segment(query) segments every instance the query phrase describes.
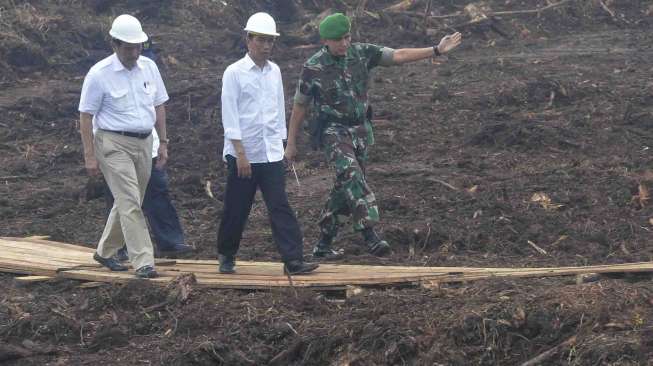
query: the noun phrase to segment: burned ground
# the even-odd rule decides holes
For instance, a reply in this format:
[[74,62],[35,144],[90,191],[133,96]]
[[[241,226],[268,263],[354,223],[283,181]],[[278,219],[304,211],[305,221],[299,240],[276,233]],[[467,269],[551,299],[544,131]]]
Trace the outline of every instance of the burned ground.
[[[89,182],[84,172],[76,111],[82,80],[89,66],[109,53],[106,35],[112,19],[123,11],[138,16],[153,38],[169,93],[170,177],[173,198],[181,216],[189,243],[198,249],[192,258],[215,258],[216,227],[221,215],[225,170],[217,155],[222,147],[219,101],[220,77],[226,66],[244,54],[241,27],[252,12],[265,10],[277,17],[282,35],[274,56],[284,75],[288,109],[302,62],[316,50],[315,18],[329,8],[354,14],[354,39],[396,47],[428,46],[454,30],[463,32],[463,45],[448,57],[373,72],[371,97],[375,110],[376,145],[372,149],[368,175],[381,209],[381,229],[393,246],[393,253],[383,260],[368,255],[349,226],[343,227],[337,242],[350,254],[344,263],[446,266],[559,266],[651,261],[652,208],[650,200],[653,124],[653,47],[653,1],[575,0],[534,13],[525,11],[551,5],[553,1],[486,1],[476,7],[491,17],[473,23],[468,0],[432,1],[428,22],[423,19],[427,1],[407,1],[402,9],[386,9],[398,1],[174,1],[170,0],[0,1],[0,236],[50,235],[51,239],[93,246],[101,234],[106,210],[96,182]],[[0,275],[0,361],[18,365],[75,364],[256,365],[260,364],[407,365],[517,364],[560,345],[546,360],[546,364],[593,365],[649,365],[653,356],[653,284],[647,276],[626,276],[582,284],[568,279],[501,280],[459,284],[431,289],[377,289],[343,300],[328,294],[296,289],[251,292],[193,289],[188,299],[178,299],[175,286],[164,288],[145,283],[82,289],[72,280],[18,286],[11,275]],[[312,151],[304,137],[297,166],[301,187],[288,175],[288,195],[305,232],[305,253],[317,237],[316,221],[332,180],[320,152]],[[257,198],[243,242],[239,259],[278,260],[262,201]],[[529,241],[547,252],[537,253]]]

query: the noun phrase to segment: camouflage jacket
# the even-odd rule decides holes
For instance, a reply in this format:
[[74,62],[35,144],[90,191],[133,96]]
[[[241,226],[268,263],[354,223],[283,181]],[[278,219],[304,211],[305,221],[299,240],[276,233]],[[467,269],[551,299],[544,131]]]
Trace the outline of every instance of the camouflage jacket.
[[364,123],[368,106],[369,72],[376,66],[388,64],[386,50],[393,51],[380,46],[362,43],[352,43],[344,57],[333,57],[325,46],[306,61],[301,72],[295,96],[295,103],[305,105],[313,101],[313,117],[331,124],[335,123],[347,126],[358,125]]

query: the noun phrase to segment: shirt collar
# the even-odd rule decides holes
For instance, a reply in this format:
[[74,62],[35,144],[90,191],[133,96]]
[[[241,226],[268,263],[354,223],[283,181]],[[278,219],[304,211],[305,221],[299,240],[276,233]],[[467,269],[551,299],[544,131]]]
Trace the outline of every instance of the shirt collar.
[[[127,70],[119,59],[116,53],[115,52],[112,56],[111,62],[113,70],[114,71],[119,72],[117,71]],[[136,67],[140,69],[144,69],[145,66],[143,64],[141,60],[142,56],[139,56],[139,58],[136,63]]]
[[344,62],[344,61],[349,55],[349,48],[347,51],[346,55],[342,56],[334,56],[329,52],[328,48],[325,44],[321,50],[323,53],[323,58],[322,60],[324,65],[332,65],[334,64],[342,66]]
[[[254,67],[258,67],[255,63],[251,58],[247,52],[244,58],[243,57],[244,63],[244,65],[247,70],[251,70]],[[266,62],[263,68],[263,71],[267,71],[271,68],[269,60],[266,60]]]

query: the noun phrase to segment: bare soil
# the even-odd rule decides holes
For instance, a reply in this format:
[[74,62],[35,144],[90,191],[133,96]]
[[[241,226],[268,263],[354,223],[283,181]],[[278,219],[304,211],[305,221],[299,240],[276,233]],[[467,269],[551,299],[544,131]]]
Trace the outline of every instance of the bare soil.
[[[367,254],[358,235],[345,225],[337,241],[349,254],[344,263],[441,266],[559,266],[651,261],[652,253],[653,208],[650,201],[653,124],[653,3],[649,0],[575,0],[537,12],[520,12],[547,6],[553,1],[488,0],[479,6],[490,18],[473,23],[463,10],[470,0],[433,0],[428,21],[423,18],[427,1],[416,1],[400,11],[383,10],[397,1],[265,0],[229,1],[115,0],[0,1],[0,236],[48,235],[55,240],[94,246],[104,225],[105,209],[98,182],[90,181],[84,172],[76,111],[81,83],[90,66],[110,53],[106,35],[112,19],[123,12],[137,15],[153,38],[171,100],[168,105],[171,160],[168,168],[173,196],[190,243],[198,249],[190,258],[215,259],[217,224],[221,216],[225,169],[218,156],[222,148],[219,97],[220,76],[227,65],[244,55],[241,28],[250,14],[264,9],[277,18],[282,35],[273,58],[284,74],[288,111],[302,62],[316,50],[315,18],[329,8],[354,14],[353,39],[397,48],[430,45],[454,30],[463,32],[464,44],[449,57],[374,71],[371,96],[375,109],[376,144],[372,149],[368,176],[381,207],[381,230],[393,246],[393,254],[381,260]],[[648,275],[603,277],[597,282],[578,284],[572,279],[492,280],[425,289],[409,288],[375,289],[353,298],[298,289],[251,292],[194,289],[187,300],[178,299],[176,284],[163,288],[147,282],[83,289],[75,281],[55,281],[23,286],[14,283],[14,275],[0,276],[0,363],[11,365],[125,364],[190,365],[464,365],[520,364],[542,354],[546,365],[652,365],[653,353],[653,283]],[[288,193],[304,230],[306,254],[317,237],[316,222],[332,181],[321,154],[304,143],[297,165],[301,186],[288,173]],[[238,259],[277,260],[263,201],[257,198]],[[539,254],[529,241],[548,253]]]

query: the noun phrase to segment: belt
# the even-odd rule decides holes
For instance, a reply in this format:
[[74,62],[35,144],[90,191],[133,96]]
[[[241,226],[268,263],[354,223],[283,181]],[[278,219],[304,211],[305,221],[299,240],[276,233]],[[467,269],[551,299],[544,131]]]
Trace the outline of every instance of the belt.
[[360,121],[352,119],[333,117],[335,116],[323,116],[324,120],[329,124],[338,124],[349,127],[355,127],[364,124],[364,120],[360,120]]
[[141,139],[145,139],[151,135],[152,131],[150,130],[149,132],[143,133],[124,131],[119,131],[103,129],[99,129],[106,132],[108,132],[118,134],[125,136],[138,138]]

